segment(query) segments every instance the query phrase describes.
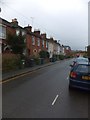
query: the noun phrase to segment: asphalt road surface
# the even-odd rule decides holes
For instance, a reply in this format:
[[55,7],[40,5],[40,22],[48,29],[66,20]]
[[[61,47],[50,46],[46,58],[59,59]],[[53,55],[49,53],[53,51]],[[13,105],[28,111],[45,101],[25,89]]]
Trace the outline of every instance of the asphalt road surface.
[[2,89],[2,108],[3,118],[88,118],[89,110],[89,94],[86,92],[85,92],[78,90],[73,90],[69,91],[68,87],[69,79],[68,81],[68,76],[70,68],[69,64],[71,63],[71,60],[65,60],[44,68],[19,78],[13,80],[3,84]]

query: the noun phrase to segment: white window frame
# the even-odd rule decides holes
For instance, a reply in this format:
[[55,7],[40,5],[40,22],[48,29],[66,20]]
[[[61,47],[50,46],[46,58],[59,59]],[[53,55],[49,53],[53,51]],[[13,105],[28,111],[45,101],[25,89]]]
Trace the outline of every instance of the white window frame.
[[38,38],[37,42],[37,46],[40,46],[40,38]]
[[0,39],[6,39],[6,26],[1,24],[0,25],[0,32],[1,30],[0,35]]
[[20,30],[18,28],[16,31],[16,35],[19,36],[20,34]]
[[24,38],[24,43],[26,43],[26,38]]
[[32,45],[35,45],[35,38],[36,37],[32,36]]
[[48,41],[46,41],[46,48],[48,48]]
[[42,46],[43,48],[45,43],[43,39],[42,41]]
[[22,31],[22,36],[26,35],[25,34],[25,31]]

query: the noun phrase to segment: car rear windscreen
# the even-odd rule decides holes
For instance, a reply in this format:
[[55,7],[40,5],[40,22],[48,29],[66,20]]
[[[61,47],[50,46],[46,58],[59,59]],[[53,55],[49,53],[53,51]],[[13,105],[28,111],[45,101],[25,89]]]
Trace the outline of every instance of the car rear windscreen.
[[77,69],[74,71],[79,72],[86,73],[90,73],[90,66],[86,65],[78,65]]

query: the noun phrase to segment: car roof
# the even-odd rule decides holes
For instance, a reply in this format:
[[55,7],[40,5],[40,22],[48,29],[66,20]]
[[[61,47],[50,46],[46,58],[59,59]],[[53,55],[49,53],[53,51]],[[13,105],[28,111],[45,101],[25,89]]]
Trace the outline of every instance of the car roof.
[[81,59],[83,61],[84,59],[86,63],[87,62],[89,61],[88,58],[80,57],[76,58],[73,60],[76,62],[81,62]]
[[90,67],[90,62],[81,61],[83,62],[79,62],[78,65],[89,65]]
[[77,58],[75,59],[87,59],[89,58],[81,57],[79,57]]

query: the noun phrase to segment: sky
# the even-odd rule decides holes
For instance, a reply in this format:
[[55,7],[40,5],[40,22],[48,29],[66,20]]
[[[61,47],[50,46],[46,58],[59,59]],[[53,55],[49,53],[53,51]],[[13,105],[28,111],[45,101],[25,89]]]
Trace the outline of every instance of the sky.
[[18,21],[20,26],[24,27],[25,26],[30,25],[33,27],[33,31],[34,29],[38,29],[42,32],[40,33],[46,33],[48,38],[52,37],[56,40],[61,44],[65,45],[69,45],[73,50],[85,50],[85,46],[89,45],[88,44],[88,4],[89,0],[0,0],[0,9],[1,7],[0,17],[10,22],[11,22],[13,18],[17,18]]

